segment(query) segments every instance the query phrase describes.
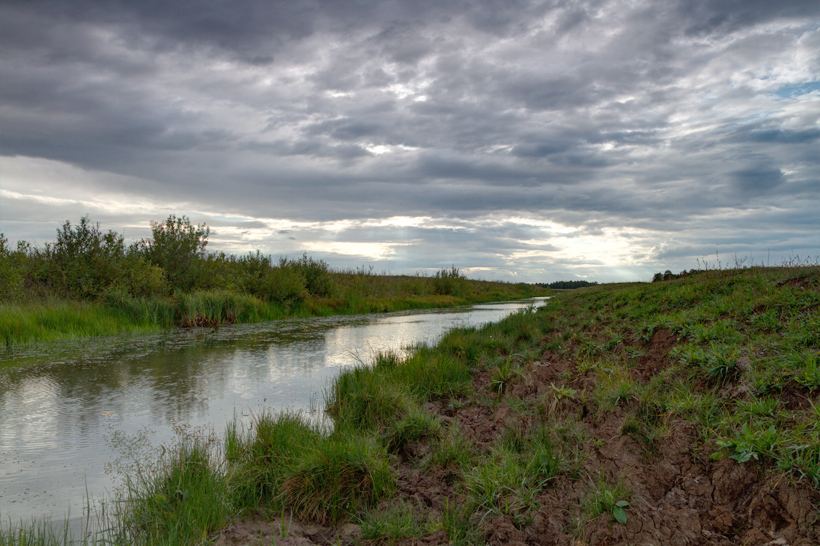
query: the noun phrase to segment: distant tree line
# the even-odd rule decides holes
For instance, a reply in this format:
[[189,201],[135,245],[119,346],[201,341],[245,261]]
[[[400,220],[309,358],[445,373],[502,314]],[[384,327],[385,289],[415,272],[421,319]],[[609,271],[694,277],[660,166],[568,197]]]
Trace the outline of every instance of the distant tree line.
[[652,283],[672,280],[682,278],[703,272],[702,270],[692,269],[690,270],[684,270],[677,274],[672,273],[670,270],[667,270],[663,273],[655,273],[652,279]]
[[574,289],[581,288],[598,285],[596,281],[575,280],[573,281],[558,281],[547,284],[545,283],[536,283],[538,286],[547,287],[554,289]]

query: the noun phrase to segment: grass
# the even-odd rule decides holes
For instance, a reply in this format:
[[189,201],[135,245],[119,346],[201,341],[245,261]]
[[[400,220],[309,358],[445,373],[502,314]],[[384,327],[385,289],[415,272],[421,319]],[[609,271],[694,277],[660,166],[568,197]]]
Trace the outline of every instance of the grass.
[[381,499],[393,493],[395,486],[384,448],[373,437],[340,434],[330,436],[306,453],[282,484],[278,497],[279,501],[292,508],[303,518],[321,522],[337,522],[373,505]]
[[6,346],[42,341],[60,341],[77,338],[128,333],[146,333],[157,330],[158,326],[148,321],[134,321],[123,319],[101,305],[83,302],[54,301],[29,305],[7,304],[0,304],[0,336]]
[[349,273],[331,273],[330,277],[339,287],[332,296],[307,298],[290,302],[266,301],[241,291],[225,289],[202,290],[165,297],[133,296],[119,290],[109,290],[97,299],[80,301],[33,298],[31,302],[15,301],[0,301],[0,339],[5,346],[127,333],[143,333],[176,326],[217,326],[224,323],[251,322],[343,314],[378,313],[417,309],[445,308],[484,302],[525,298],[549,293],[538,286],[463,279],[465,289],[457,295],[435,293],[434,278],[379,275],[357,275]]
[[123,486],[118,517],[124,540],[140,544],[190,544],[195,537],[200,538],[226,525],[233,512],[234,505],[229,490],[229,485],[217,439],[212,436],[186,432],[180,435],[176,444],[162,450],[157,459],[149,462],[147,467],[138,462],[134,474],[126,474]]
[[50,546],[67,545],[74,541],[73,533],[71,533],[67,522],[63,523],[60,527],[56,528],[48,521],[40,520],[31,520],[33,521],[14,526],[10,525],[6,529],[0,528],[0,544],[7,546]]
[[362,538],[388,544],[393,544],[402,539],[417,537],[423,537],[443,527],[442,520],[431,520],[426,517],[423,510],[417,505],[405,500],[401,500],[393,505],[380,510],[367,511],[358,516],[357,520],[361,527]]

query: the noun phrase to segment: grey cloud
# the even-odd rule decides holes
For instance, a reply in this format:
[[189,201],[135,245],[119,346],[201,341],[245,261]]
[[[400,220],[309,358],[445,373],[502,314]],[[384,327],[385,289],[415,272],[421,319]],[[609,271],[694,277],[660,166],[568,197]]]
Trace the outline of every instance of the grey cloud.
[[761,163],[750,168],[737,171],[733,173],[735,183],[741,191],[748,192],[755,194],[768,192],[774,189],[783,182],[783,173],[778,167],[768,163]]
[[805,144],[814,143],[820,139],[820,129],[793,130],[783,129],[763,129],[749,132],[738,136],[738,140],[751,142],[768,143],[799,144]]
[[798,0],[785,1],[774,3],[763,0],[713,0],[706,2],[680,2],[677,6],[677,15],[681,17],[684,22],[684,33],[689,36],[703,36],[719,33],[723,34],[734,32],[744,28],[778,18],[802,18],[820,15],[820,8],[813,2],[806,2]]
[[[426,215],[462,220],[468,229],[446,232],[404,231],[424,242],[395,259],[408,264],[424,255],[461,256],[475,266],[507,267],[491,253],[509,254],[533,234],[521,227],[471,231],[471,223],[487,215],[538,215],[575,228],[577,234],[604,240],[611,231],[647,230],[647,239],[681,231],[694,234],[678,246],[695,249],[719,225],[725,245],[769,244],[760,230],[796,242],[815,229],[818,113],[809,103],[817,79],[799,80],[820,68],[820,3],[812,2],[422,2],[148,1],[36,0],[0,4],[0,89],[4,157],[54,159],[85,169],[138,176],[143,184],[87,182],[97,190],[186,204],[212,215],[316,221]],[[398,232],[377,230],[368,234],[349,231],[345,237],[394,237]],[[636,255],[649,256],[653,245],[636,236]],[[656,254],[656,259],[686,259],[684,255]],[[388,147],[382,155],[366,149],[374,144]],[[723,223],[728,210],[735,224]]]

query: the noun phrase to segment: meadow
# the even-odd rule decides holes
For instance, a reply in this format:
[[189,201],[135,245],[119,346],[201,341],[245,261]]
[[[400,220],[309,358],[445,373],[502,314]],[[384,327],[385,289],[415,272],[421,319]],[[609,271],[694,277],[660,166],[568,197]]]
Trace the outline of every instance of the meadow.
[[[182,430],[177,442],[139,460],[127,473],[112,518],[117,528],[98,540],[120,544],[481,544],[523,543],[532,544],[816,544],[820,539],[820,266],[703,271],[659,282],[596,286],[559,294],[546,307],[524,311],[493,325],[452,331],[435,346],[419,346],[406,358],[387,353],[338,376],[324,394],[330,423],[318,423],[298,413],[258,414],[249,422],[235,421],[222,435]],[[18,540],[6,533],[2,544],[38,544],[35,540]]]

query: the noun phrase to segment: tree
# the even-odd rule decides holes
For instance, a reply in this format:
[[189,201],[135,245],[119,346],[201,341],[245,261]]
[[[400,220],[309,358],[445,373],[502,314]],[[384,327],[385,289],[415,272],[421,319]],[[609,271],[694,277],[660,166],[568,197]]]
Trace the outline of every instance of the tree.
[[[47,254],[57,269],[63,288],[72,296],[86,298],[97,296],[116,280],[121,275],[121,265],[125,255],[123,238],[115,232],[102,233],[98,223],[92,223],[88,216],[84,216],[73,228],[69,220],[63,224],[62,228],[57,230],[57,242],[47,248]],[[56,279],[52,278],[52,284],[58,284]]]
[[142,241],[145,255],[151,263],[163,269],[169,284],[172,288],[188,292],[196,283],[200,270],[199,266],[201,261],[205,256],[205,249],[208,243],[209,229],[204,223],[194,226],[186,216],[178,218],[172,213],[164,223],[151,222],[153,239]]

